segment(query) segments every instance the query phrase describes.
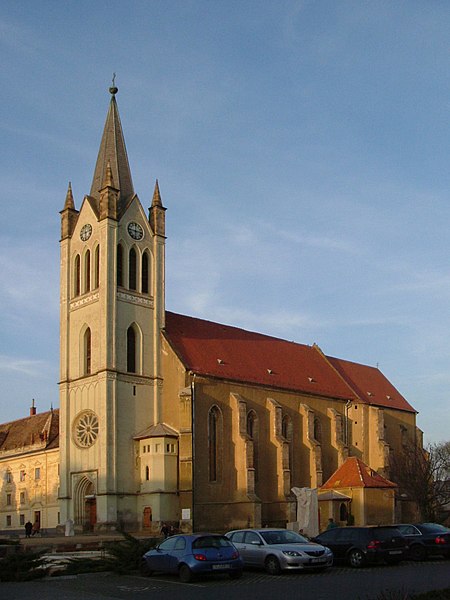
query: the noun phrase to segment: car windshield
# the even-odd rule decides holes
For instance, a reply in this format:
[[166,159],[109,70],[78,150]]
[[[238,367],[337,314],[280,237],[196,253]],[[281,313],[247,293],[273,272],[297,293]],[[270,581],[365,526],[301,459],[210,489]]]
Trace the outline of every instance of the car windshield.
[[266,543],[270,545],[279,544],[302,543],[307,543],[308,541],[307,539],[293,531],[286,530],[274,531],[260,531],[260,533]]
[[194,549],[215,548],[228,547],[232,546],[231,542],[223,536],[218,535],[216,536],[204,536],[200,537],[193,541],[192,546],[193,550]]

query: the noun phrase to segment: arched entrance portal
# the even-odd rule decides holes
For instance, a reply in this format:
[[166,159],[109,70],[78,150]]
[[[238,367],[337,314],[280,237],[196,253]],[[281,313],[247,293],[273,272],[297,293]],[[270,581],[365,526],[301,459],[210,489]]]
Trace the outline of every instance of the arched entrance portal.
[[75,524],[83,526],[83,531],[92,531],[97,521],[95,488],[93,482],[87,477],[83,477],[79,482],[76,488],[74,502],[75,515],[74,516]]

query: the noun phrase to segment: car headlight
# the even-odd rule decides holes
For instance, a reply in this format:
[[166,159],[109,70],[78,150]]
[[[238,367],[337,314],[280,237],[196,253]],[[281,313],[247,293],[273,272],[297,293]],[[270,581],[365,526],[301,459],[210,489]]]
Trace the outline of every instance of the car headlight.
[[288,556],[295,557],[301,556],[301,553],[300,553],[296,551],[286,550],[281,552],[283,553],[283,554]]

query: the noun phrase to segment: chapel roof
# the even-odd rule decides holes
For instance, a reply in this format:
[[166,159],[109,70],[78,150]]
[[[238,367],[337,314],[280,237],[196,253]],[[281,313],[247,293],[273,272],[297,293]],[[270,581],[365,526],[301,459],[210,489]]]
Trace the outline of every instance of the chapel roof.
[[366,488],[388,488],[397,487],[396,484],[383,477],[362,461],[356,457],[348,457],[346,460],[325,483],[320,489],[324,490],[328,489],[361,487]]

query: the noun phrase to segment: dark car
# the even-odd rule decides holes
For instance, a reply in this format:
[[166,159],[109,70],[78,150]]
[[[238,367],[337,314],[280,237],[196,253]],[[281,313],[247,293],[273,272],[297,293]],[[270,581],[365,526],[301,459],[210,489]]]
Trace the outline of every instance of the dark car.
[[243,529],[230,531],[225,535],[231,540],[238,550],[246,566],[263,568],[270,574],[277,575],[282,571],[323,570],[333,565],[333,554],[329,549],[319,544],[311,542],[299,534],[291,530],[270,528],[262,529]]
[[325,531],[313,540],[331,549],[333,553],[335,561],[343,560],[348,562],[353,567],[358,568],[367,563],[386,562],[392,564],[405,559],[408,555],[408,545],[405,538],[398,529],[392,526],[367,526],[363,527],[339,527]]
[[429,556],[441,555],[450,558],[450,529],[442,525],[434,523],[422,523],[420,524],[398,524],[396,526],[407,539],[409,546],[409,554],[412,559],[416,561],[424,560]]
[[141,572],[146,575],[151,575],[155,572],[177,573],[181,581],[186,583],[192,580],[195,576],[219,573],[227,573],[231,579],[238,579],[242,574],[243,562],[235,546],[224,535],[202,533],[189,535],[177,535],[169,537],[145,554],[142,559],[141,566]]

